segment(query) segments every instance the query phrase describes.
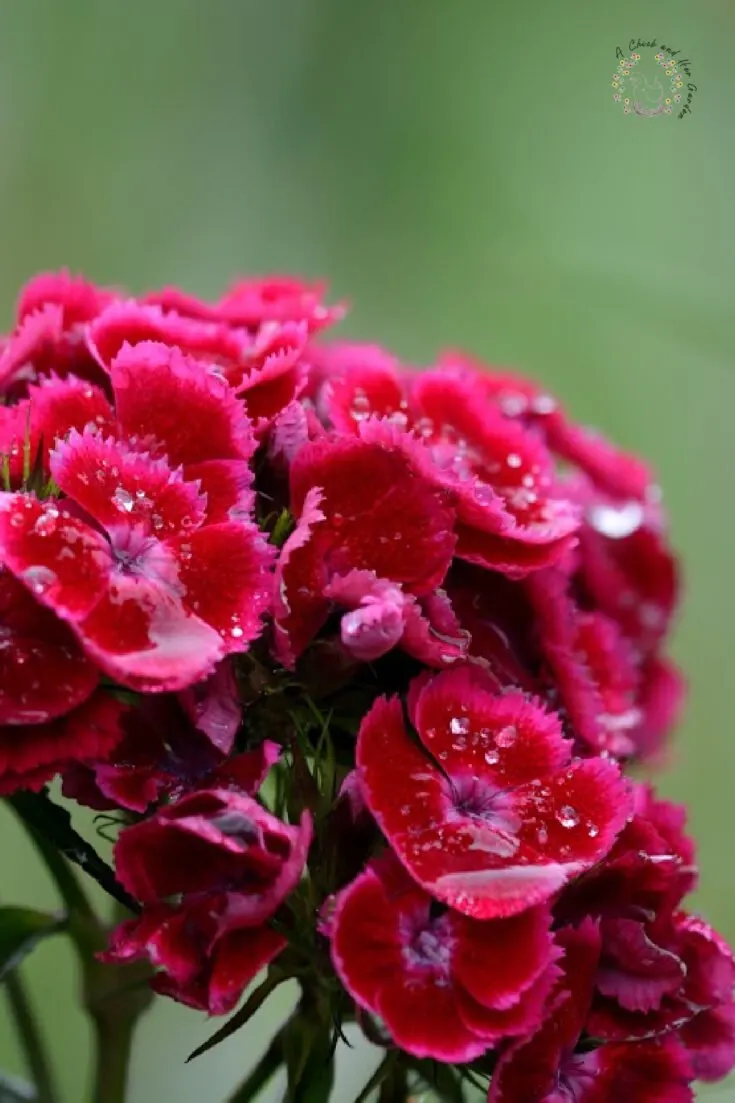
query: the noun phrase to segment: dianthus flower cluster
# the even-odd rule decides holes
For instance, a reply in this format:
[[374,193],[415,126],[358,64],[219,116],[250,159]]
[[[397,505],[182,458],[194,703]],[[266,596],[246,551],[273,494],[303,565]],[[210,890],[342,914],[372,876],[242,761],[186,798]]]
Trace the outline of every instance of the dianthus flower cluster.
[[[249,984],[267,970],[250,1009],[283,980],[298,979],[302,1003],[273,1043],[295,1089],[328,1070],[344,1023],[354,1023],[386,1052],[373,1083],[396,1101],[425,1081],[453,1100],[466,1080],[483,1086],[491,1103],[686,1103],[695,1080],[718,1080],[735,1064],[734,961],[722,937],[682,906],[698,875],[682,811],[628,776],[631,765],[660,762],[682,699],[682,678],[664,651],[679,587],[658,488],[646,464],[573,421],[552,395],[528,380],[450,351],[419,372],[376,345],[339,343],[323,336],[345,309],[324,304],[322,287],[284,278],[239,282],[214,303],[169,288],[137,298],[60,273],[35,277],[20,293],[15,327],[0,345],[0,793],[50,801],[48,784],[115,824],[114,876],[132,916],[112,931],[103,961],[148,963],[154,990],[215,1016],[234,1011]],[[292,1035],[308,1023],[308,1045],[295,1061]]]

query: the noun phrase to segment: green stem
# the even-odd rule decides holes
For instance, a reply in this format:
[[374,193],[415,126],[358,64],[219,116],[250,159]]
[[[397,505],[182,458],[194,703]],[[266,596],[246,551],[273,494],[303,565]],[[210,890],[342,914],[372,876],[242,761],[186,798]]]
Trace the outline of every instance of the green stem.
[[[135,963],[122,966],[99,962],[92,954],[86,959],[83,970],[84,1004],[93,1024],[95,1045],[95,1062],[93,1082],[90,1098],[91,1103],[125,1103],[133,1039],[138,1020],[152,1001],[152,993],[147,983],[150,973],[148,963]],[[128,916],[123,907],[116,903],[112,920],[116,921]]]
[[[65,904],[68,915],[67,930],[78,957],[82,976],[83,1005],[92,1021],[95,1046],[94,1072],[90,1098],[91,1103],[125,1103],[128,1069],[135,1026],[140,1015],[151,1001],[152,993],[143,983],[149,972],[148,966],[139,964],[122,966],[102,964],[95,955],[106,946],[107,936],[105,926],[94,911],[70,864],[49,839],[23,816],[22,812],[14,805],[25,828]],[[116,920],[129,914],[122,904],[116,903]],[[38,1103],[55,1103],[53,1099]]]
[[67,860],[44,835],[22,818],[21,820],[26,831],[43,861],[45,866],[66,906],[67,912],[90,920],[96,920],[94,911]]
[[388,1076],[381,1081],[378,1099],[378,1103],[406,1103],[409,1097],[407,1071],[395,1062]]
[[37,1094],[37,1103],[57,1103],[58,1095],[50,1062],[32,1004],[24,983],[17,970],[13,970],[6,976],[4,984],[12,1015],[26,1060],[28,1071],[34,1083]]
[[94,1076],[91,1097],[92,1103],[125,1103],[127,1091],[128,1075],[136,1017],[130,1016],[105,1016],[93,1015],[95,1058]]
[[283,1063],[282,1036],[282,1031],[275,1035],[266,1051],[256,1065],[227,1101],[227,1103],[250,1103],[257,1098],[259,1093],[267,1084]]

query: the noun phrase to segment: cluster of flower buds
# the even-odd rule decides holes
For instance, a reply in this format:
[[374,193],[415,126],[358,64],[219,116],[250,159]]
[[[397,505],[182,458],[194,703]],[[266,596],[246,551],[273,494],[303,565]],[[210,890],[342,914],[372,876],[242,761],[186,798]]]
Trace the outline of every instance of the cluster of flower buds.
[[[528,380],[449,351],[419,372],[376,345],[329,343],[322,334],[345,310],[324,304],[323,287],[285,278],[239,282],[214,303],[168,288],[136,299],[61,273],[35,277],[20,294],[16,328],[0,342],[0,794],[37,793],[59,776],[64,796],[115,820],[114,875],[136,912],[112,932],[104,960],[150,962],[154,990],[213,1015],[227,1014],[264,969],[266,990],[297,977],[321,1076],[345,1022],[355,1023],[387,1053],[374,1080],[412,1087],[437,1075],[447,1097],[466,1079],[483,1086],[491,1103],[686,1103],[694,1080],[718,1080],[735,1064],[733,953],[711,927],[681,908],[697,877],[683,812],[625,774],[631,764],[660,761],[682,699],[682,678],[663,651],[679,588],[658,490],[647,465],[573,422],[556,399]],[[317,1074],[307,1059],[289,1062],[285,1040],[283,1060],[293,1078]]]

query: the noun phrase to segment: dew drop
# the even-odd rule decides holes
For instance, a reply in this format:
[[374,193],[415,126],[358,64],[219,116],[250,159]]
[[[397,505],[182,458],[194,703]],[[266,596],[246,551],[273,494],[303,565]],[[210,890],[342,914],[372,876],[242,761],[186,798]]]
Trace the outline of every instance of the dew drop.
[[52,507],[39,516],[34,526],[34,532],[40,536],[49,536],[55,533],[59,511]]
[[564,805],[557,811],[557,818],[560,824],[566,828],[572,828],[578,826],[580,819],[579,814],[576,809],[569,805]]
[[243,636],[243,631],[242,627],[235,625],[231,630],[231,636],[235,638],[239,638]]
[[545,394],[541,394],[532,398],[531,405],[532,412],[538,415],[547,415],[555,412],[557,405],[555,400],[551,395]]
[[354,420],[363,420],[368,416],[370,408],[370,401],[365,391],[359,387],[355,392],[352,402],[352,416]]
[[599,827],[593,824],[590,824],[587,829],[587,833],[590,838],[596,838],[599,834]]
[[635,501],[630,501],[619,506],[615,506],[604,504],[595,504],[588,509],[588,520],[591,526],[599,533],[611,539],[622,539],[628,537],[640,527],[644,519],[644,510],[642,505]]
[[118,509],[123,512],[130,512],[134,506],[134,498],[124,487],[118,487],[113,494],[113,502]]
[[516,453],[510,453],[506,459],[507,465],[512,468],[519,468],[522,462],[521,457]]
[[498,746],[504,749],[509,748],[515,744],[518,735],[517,728],[513,725],[509,725],[499,731],[496,737],[496,741]]
[[453,735],[466,735],[470,729],[470,720],[466,717],[453,717],[450,722],[450,730]]
[[23,578],[33,592],[38,595],[45,593],[57,580],[54,572],[45,566],[40,565],[29,567],[23,574]]
[[498,763],[500,757],[499,752],[496,748],[491,748],[486,751],[484,756],[485,760],[488,765],[494,765]]
[[548,841],[548,831],[544,826],[540,826],[537,831],[537,840],[540,845],[545,845]]

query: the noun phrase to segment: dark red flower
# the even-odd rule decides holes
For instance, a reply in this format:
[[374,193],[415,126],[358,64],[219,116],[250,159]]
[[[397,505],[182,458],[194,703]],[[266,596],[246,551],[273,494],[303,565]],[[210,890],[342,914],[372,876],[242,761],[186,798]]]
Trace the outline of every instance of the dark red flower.
[[512,1046],[502,1055],[493,1075],[488,1098],[489,1103],[564,1103],[573,1099],[577,1103],[607,1103],[619,1097],[639,1103],[689,1103],[693,1098],[690,1086],[692,1070],[683,1046],[674,1038],[620,1045],[577,1048],[586,1025],[600,950],[599,932],[590,920],[577,929],[568,928],[556,935],[564,949],[563,974],[550,999],[548,1012],[540,1028]]
[[128,921],[117,928],[111,936],[108,950],[100,956],[103,961],[121,964],[147,958],[160,969],[150,982],[154,990],[186,1005],[213,1015],[225,1014],[234,1008],[246,987],[258,973],[285,949],[288,940],[266,925],[229,930],[222,930],[221,900],[203,897],[194,900],[185,908],[162,903],[147,909],[140,919]]
[[472,916],[484,918],[512,915],[555,894],[567,881],[601,860],[628,818],[628,792],[616,766],[600,758],[572,762],[569,742],[564,738],[558,717],[521,693],[495,694],[493,683],[481,672],[467,666],[413,683],[409,698],[410,717],[420,741],[413,741],[406,728],[399,699],[379,699],[361,723],[356,758],[367,803],[394,850],[411,874],[431,895]]
[[251,797],[232,789],[220,788],[194,792],[165,807],[147,819],[124,830],[115,847],[116,875],[129,892],[144,904],[143,916],[124,925],[114,934],[105,960],[123,961],[146,956],[165,973],[156,982],[157,989],[181,1001],[220,1014],[231,1009],[252,977],[285,946],[285,940],[265,925],[299,882],[311,838],[311,821],[306,812],[298,826],[289,826],[276,819]]
[[484,395],[487,401],[506,418],[542,435],[549,449],[566,464],[583,471],[598,489],[618,499],[642,500],[649,492],[654,482],[650,469],[640,458],[625,452],[613,445],[598,431],[576,425],[568,416],[556,398],[532,381],[510,372],[495,369],[459,351],[446,351],[438,360],[439,369],[460,379],[469,379]]
[[373,346],[345,346],[332,351],[318,406],[329,423],[342,432],[356,432],[372,417],[382,418],[421,441],[421,448],[412,450],[412,457],[421,473],[450,494],[457,513],[457,556],[516,577],[558,561],[574,545],[580,510],[558,487],[550,454],[539,437],[503,417],[486,399],[479,384],[469,375],[439,369],[412,376],[397,370],[393,360]]
[[540,647],[552,670],[560,698],[580,739],[596,751],[605,751],[620,757],[647,756],[657,753],[680,707],[683,695],[683,684],[672,664],[641,652],[635,641],[624,634],[619,624],[598,609],[586,610],[574,599],[572,582],[562,571],[536,572],[525,584],[537,618]]
[[376,861],[339,894],[330,923],[332,959],[339,976],[351,996],[361,1006],[381,1018],[396,1045],[418,1057],[433,1057],[446,1062],[465,1062],[478,1056],[504,1038],[524,1033],[540,1023],[543,1004],[556,974],[553,963],[557,957],[549,929],[549,913],[545,907],[531,908],[519,916],[484,923],[447,909],[437,913],[430,896],[418,888],[390,855]]
[[38,789],[71,764],[81,764],[107,758],[123,737],[121,714],[124,708],[113,697],[98,690],[88,699],[67,713],[44,723],[0,726],[0,795],[7,795],[19,789]]
[[566,888],[556,904],[556,914],[563,922],[578,922],[586,916],[605,918],[637,918],[661,915],[670,916],[676,911],[685,895],[696,887],[697,873],[693,843],[684,832],[685,812],[681,807],[656,798],[650,786],[632,785],[634,814],[603,861]]
[[[345,438],[308,442],[297,453],[291,466],[291,508],[300,520],[283,549],[276,573],[275,642],[279,659],[292,664],[326,621],[332,604],[351,610],[342,622],[342,642],[360,658],[376,658],[399,642],[428,662],[433,624],[446,619],[454,626],[450,611],[444,612],[432,600],[449,567],[455,542],[452,532],[453,513],[444,494],[414,472],[403,450],[356,439]],[[433,638],[434,650],[440,651],[440,634],[451,635],[438,626]],[[455,658],[462,653],[462,640],[450,642]]]
[[82,762],[105,756],[122,737],[119,705],[105,694],[95,693],[99,680],[98,672],[82,653],[69,629],[35,601],[25,588],[0,565],[0,793],[8,793],[22,787],[37,788],[47,781],[61,768],[71,762]]
[[[731,1021],[735,978],[735,964],[731,950],[713,929],[695,917],[682,913],[671,915],[664,913],[656,916],[602,920],[602,955],[596,985],[597,993],[590,1016],[589,1030],[595,1037],[615,1042],[659,1036],[692,1022],[691,1038],[705,1041],[706,1019],[698,1032],[696,1020],[700,1014],[713,1014],[725,1022]],[[735,1047],[730,1044],[728,1070],[735,1065]]]
[[99,810],[111,810],[118,807],[142,813],[162,798],[176,796],[196,788],[233,788],[253,796],[281,752],[278,745],[266,739],[257,749],[230,757],[235,734],[241,723],[241,710],[228,695],[230,673],[224,662],[211,678],[179,695],[163,694],[142,697],[137,705],[126,708],[121,720],[124,736],[107,757],[67,766],[63,771],[63,793],[84,805]]

